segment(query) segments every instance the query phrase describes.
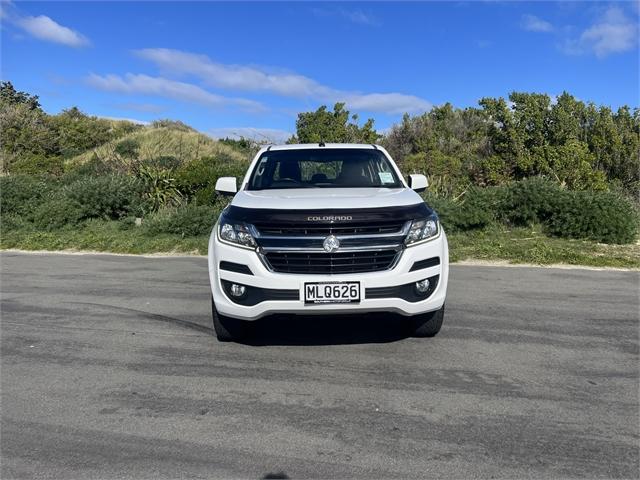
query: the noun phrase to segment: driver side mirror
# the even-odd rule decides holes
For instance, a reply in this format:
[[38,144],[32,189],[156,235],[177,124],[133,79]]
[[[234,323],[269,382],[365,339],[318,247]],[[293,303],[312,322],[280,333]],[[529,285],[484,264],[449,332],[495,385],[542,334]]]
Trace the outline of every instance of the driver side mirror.
[[216,192],[223,195],[234,195],[237,191],[237,185],[235,177],[221,177],[217,179],[215,187]]
[[409,174],[409,187],[415,191],[420,192],[425,191],[428,186],[428,181],[426,176],[421,174]]

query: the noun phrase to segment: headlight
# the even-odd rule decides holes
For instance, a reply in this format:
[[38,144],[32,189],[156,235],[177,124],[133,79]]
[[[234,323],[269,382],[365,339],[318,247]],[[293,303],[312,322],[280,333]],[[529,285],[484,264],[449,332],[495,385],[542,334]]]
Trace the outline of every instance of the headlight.
[[233,222],[223,216],[220,220],[219,229],[219,238],[224,241],[235,244],[239,246],[254,249],[257,245],[246,224],[239,222]]
[[425,219],[418,220],[414,220],[411,225],[410,229],[405,239],[405,244],[408,246],[437,237],[440,229],[437,217],[433,216]]

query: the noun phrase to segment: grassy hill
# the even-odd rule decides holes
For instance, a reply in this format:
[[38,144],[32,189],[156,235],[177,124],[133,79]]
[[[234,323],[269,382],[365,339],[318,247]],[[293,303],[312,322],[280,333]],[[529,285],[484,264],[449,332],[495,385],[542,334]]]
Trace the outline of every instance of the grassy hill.
[[141,160],[149,160],[161,157],[175,157],[181,165],[203,157],[216,157],[221,156],[241,162],[247,161],[246,156],[236,150],[192,129],[183,128],[148,126],[106,143],[67,160],[67,166],[74,166],[81,165],[96,157],[105,162],[116,161],[120,158],[116,148],[124,142],[135,142],[138,146],[137,157]]

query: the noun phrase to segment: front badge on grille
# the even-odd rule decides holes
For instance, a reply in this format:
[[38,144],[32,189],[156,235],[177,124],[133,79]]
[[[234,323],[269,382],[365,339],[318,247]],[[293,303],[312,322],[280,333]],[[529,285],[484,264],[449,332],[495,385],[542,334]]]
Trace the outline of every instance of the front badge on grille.
[[328,253],[333,253],[333,252],[337,251],[340,246],[340,242],[339,241],[334,235],[329,235],[331,236],[326,237],[323,242],[323,246],[324,250]]

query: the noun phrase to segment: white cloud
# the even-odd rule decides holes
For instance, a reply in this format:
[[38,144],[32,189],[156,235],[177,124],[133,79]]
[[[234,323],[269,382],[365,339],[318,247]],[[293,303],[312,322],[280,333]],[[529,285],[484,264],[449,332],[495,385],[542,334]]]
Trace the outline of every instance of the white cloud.
[[349,20],[354,23],[362,24],[367,25],[376,26],[380,25],[379,21],[371,15],[360,10],[350,10],[340,9],[340,15],[341,15]]
[[547,21],[533,15],[523,15],[521,25],[524,30],[535,32],[541,32],[545,33],[552,32],[554,29],[553,25]]
[[285,73],[273,74],[250,66],[232,65],[226,65],[213,62],[207,56],[176,50],[160,48],[135,50],[135,54],[154,63],[163,70],[177,73],[195,75],[211,86],[226,89],[253,91],[262,91],[291,96],[307,96],[312,94],[319,86],[316,82],[303,76]]
[[628,51],[638,47],[638,24],[624,15],[623,10],[617,7],[610,7],[604,13],[594,24],[582,32],[578,38],[570,38],[562,45],[561,49],[564,53],[576,55],[592,52],[599,58],[603,58],[611,54]]
[[76,48],[90,45],[89,40],[83,35],[78,32],[59,24],[47,16],[41,15],[36,17],[30,16],[17,17],[12,21],[18,26],[32,36],[42,40],[57,43]]
[[214,94],[192,84],[167,79],[160,77],[153,77],[142,74],[129,74],[123,77],[113,74],[101,76],[96,74],[90,74],[87,78],[87,82],[94,87],[102,90],[130,94],[152,95],[170,98],[177,100],[206,105],[219,108],[229,105],[239,106],[252,111],[259,111],[264,110],[264,106],[252,100],[237,98],[229,98]]
[[370,14],[358,9],[355,10],[342,8],[312,8],[311,11],[316,17],[341,17],[353,23],[370,26],[380,26],[381,24],[377,18]]
[[603,57],[609,54],[619,52],[630,50],[637,46],[637,24],[626,17],[621,9],[616,7],[612,7],[607,10],[601,20],[582,33],[581,38],[581,42],[589,46],[598,57]]
[[369,111],[393,114],[402,113],[418,113],[431,109],[431,103],[419,97],[394,92],[364,94],[360,92],[347,91],[331,88],[303,75],[287,72],[278,72],[255,66],[222,64],[214,62],[207,56],[178,50],[159,48],[135,50],[136,55],[154,63],[163,71],[183,75],[193,75],[212,87],[240,91],[262,92],[287,97],[308,98],[325,102],[345,102],[349,107]]
[[246,127],[229,127],[227,128],[215,128],[208,130],[207,134],[216,139],[225,138],[231,138],[235,139],[246,138],[254,140],[261,143],[266,143],[281,144],[286,142],[292,135],[292,133],[288,131],[278,129]]
[[425,111],[430,109],[432,105],[428,102],[415,96],[396,93],[353,94],[346,92],[336,92],[335,97],[337,101],[342,101],[351,107],[359,110],[384,112],[390,114],[402,114],[406,112],[412,113]]

